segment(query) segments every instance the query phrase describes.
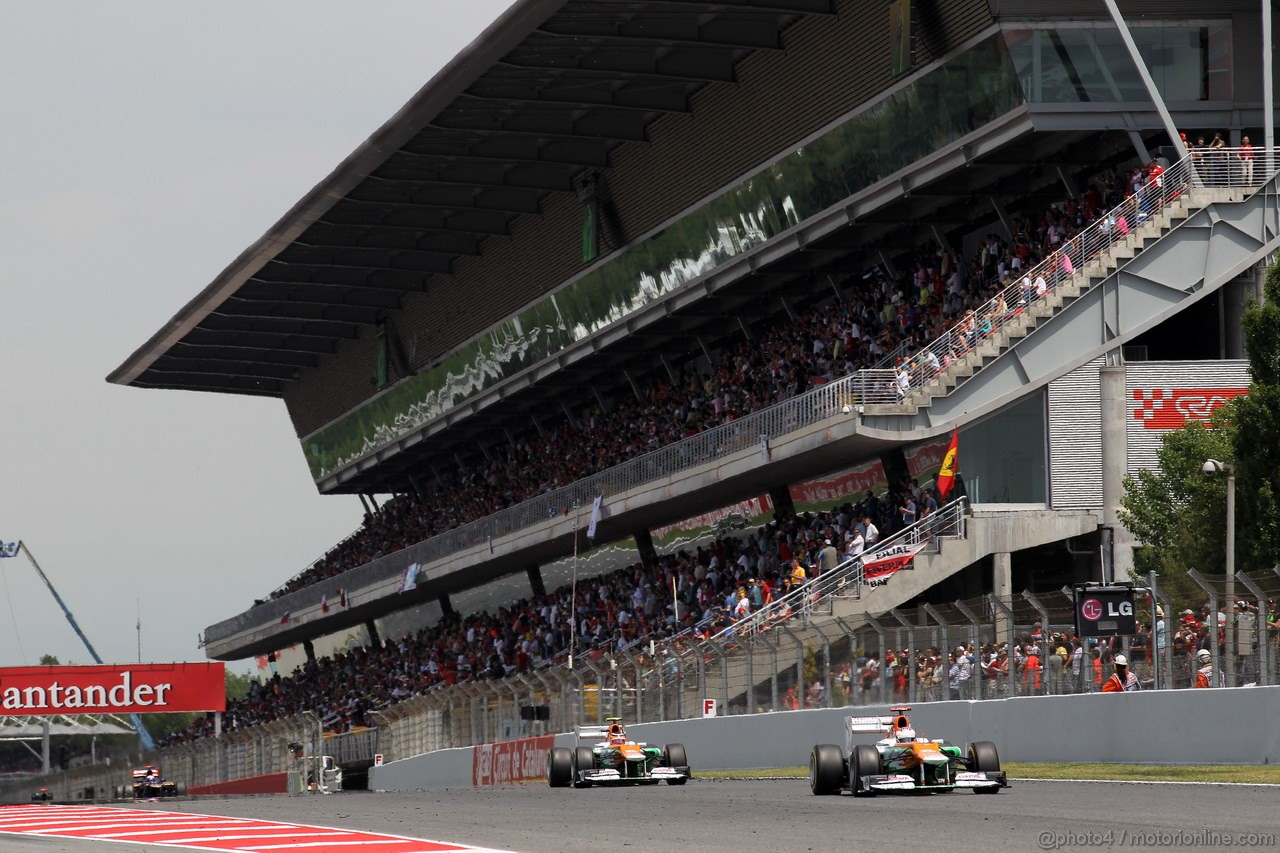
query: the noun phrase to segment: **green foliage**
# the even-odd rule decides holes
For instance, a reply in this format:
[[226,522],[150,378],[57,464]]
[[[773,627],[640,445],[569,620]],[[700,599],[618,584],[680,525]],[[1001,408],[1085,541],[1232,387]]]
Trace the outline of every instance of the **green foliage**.
[[1236,571],[1266,571],[1280,562],[1280,423],[1280,263],[1267,270],[1264,304],[1252,304],[1246,309],[1243,325],[1252,381],[1248,393],[1220,409],[1211,421],[1213,429],[1194,422],[1165,436],[1155,471],[1147,470],[1127,479],[1120,517],[1144,546],[1134,554],[1137,572],[1156,571],[1175,597],[1201,598],[1199,590],[1184,574],[1189,566],[1210,574],[1225,573],[1226,505],[1226,476],[1205,476],[1201,467],[1210,457],[1233,466],[1236,476]]
[[45,654],[40,657],[39,665],[44,666],[56,666],[60,665],[59,659],[53,655]]
[[228,702],[236,701],[242,699],[247,696],[253,679],[247,674],[237,674],[227,669],[225,676],[227,698]]

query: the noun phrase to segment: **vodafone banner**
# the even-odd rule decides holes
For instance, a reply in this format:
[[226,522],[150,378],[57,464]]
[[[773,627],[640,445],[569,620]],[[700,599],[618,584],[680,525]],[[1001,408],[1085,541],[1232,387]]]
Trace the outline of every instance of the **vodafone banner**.
[[547,735],[513,741],[478,745],[473,748],[473,786],[485,786],[534,781],[546,781],[548,751],[554,746],[554,735]]
[[226,708],[225,664],[221,662],[202,663],[130,664],[82,666],[51,666],[0,668],[0,716],[43,715],[89,713],[154,713],[222,711]]

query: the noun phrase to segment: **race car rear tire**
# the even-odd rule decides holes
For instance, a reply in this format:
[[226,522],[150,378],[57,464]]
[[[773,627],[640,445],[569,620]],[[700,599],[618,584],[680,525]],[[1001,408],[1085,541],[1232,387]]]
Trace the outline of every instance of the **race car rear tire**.
[[566,747],[554,747],[549,751],[547,769],[548,786],[555,788],[568,787],[573,779],[573,755],[570,749]]
[[[661,758],[662,765],[668,767],[688,767],[688,761],[686,751],[683,745],[678,743],[675,743],[666,745]],[[674,785],[682,785],[686,783],[687,778],[669,779],[667,784]]]
[[818,744],[813,747],[810,758],[809,780],[812,793],[817,796],[830,795],[837,795],[841,792],[844,769],[844,759],[839,747],[832,744]]
[[595,759],[593,751],[590,747],[575,747],[573,761],[573,788],[589,788],[592,782],[580,779],[578,774],[583,771],[595,769]]
[[859,781],[861,777],[881,774],[882,770],[879,752],[874,746],[867,744],[857,744],[850,756],[849,761],[850,789],[854,796],[875,796],[875,791],[867,789],[862,789]]
[[[1000,764],[997,748],[993,742],[980,741],[972,743],[969,748],[969,761],[971,770],[981,772],[999,772]],[[975,793],[986,794],[994,794],[999,791],[999,787],[993,786],[986,788],[974,788]]]

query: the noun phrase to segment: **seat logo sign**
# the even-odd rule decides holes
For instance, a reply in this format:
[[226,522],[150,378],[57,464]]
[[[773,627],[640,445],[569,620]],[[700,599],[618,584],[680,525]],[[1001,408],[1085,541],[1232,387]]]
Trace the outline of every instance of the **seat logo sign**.
[[1189,421],[1207,421],[1217,409],[1233,398],[1246,394],[1247,388],[1198,388],[1194,389],[1135,389],[1132,393],[1134,402],[1133,419],[1141,423],[1144,429],[1155,430],[1168,430],[1179,429]]

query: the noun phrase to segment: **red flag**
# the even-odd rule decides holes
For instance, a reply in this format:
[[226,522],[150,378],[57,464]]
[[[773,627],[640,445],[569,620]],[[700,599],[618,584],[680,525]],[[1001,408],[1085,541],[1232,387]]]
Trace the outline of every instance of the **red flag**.
[[939,472],[936,478],[936,486],[940,502],[945,503],[948,495],[954,484],[955,476],[958,465],[958,427],[954,427],[950,444],[942,462]]
[[291,615],[291,611],[285,611],[280,620],[280,624],[286,624],[289,622]]
[[345,609],[348,605],[347,593],[344,587],[340,591],[340,605]]
[[321,606],[321,612],[327,614],[329,611],[329,606],[327,600],[327,593],[322,595]]

